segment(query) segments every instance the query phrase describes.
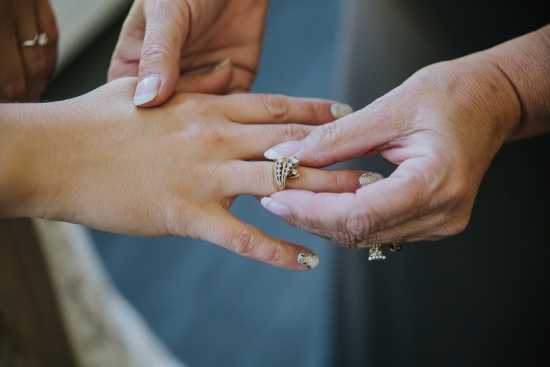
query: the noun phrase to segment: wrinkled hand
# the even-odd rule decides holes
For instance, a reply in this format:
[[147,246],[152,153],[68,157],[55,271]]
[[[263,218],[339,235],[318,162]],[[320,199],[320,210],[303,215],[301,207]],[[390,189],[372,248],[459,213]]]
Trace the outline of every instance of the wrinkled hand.
[[[303,138],[315,128],[305,124],[319,124],[332,121],[331,102],[321,100],[289,98],[275,95],[237,94],[222,96],[191,94],[176,94],[159,109],[139,109],[128,103],[136,84],[136,78],[122,78],[77,99],[45,104],[0,105],[0,117],[23,116],[25,123],[0,124],[0,147],[20,147],[0,156],[0,167],[12,166],[11,174],[0,171],[0,216],[16,217],[20,216],[44,218],[78,223],[106,231],[143,236],[160,236],[171,235],[190,236],[212,242],[242,255],[283,267],[304,270],[296,261],[298,253],[308,250],[300,246],[270,237],[234,217],[227,211],[237,196],[243,194],[266,196],[276,192],[272,162],[262,161],[262,153],[270,146],[284,141]],[[342,192],[355,190],[360,172],[348,171],[329,171],[300,167],[300,177],[287,181],[288,187],[315,191]],[[6,182],[6,178],[14,175],[20,178]],[[4,213],[5,208],[18,208]]]
[[[248,91],[256,75],[259,59],[265,19],[268,1],[262,0],[136,0],[123,27],[111,64],[108,79],[112,80],[126,76],[138,76],[140,83],[137,88],[134,103],[142,107],[152,107],[164,103],[174,91],[219,94]],[[192,76],[182,77],[190,72]],[[222,62],[229,59],[229,64]]]
[[285,221],[327,238],[345,247],[360,248],[401,240],[407,242],[423,240],[435,240],[461,232],[466,227],[480,182],[492,159],[521,117],[519,103],[513,88],[492,59],[481,54],[475,54],[465,58],[429,66],[416,73],[403,84],[363,109],[334,122],[317,128],[297,146],[294,152],[305,166],[321,167],[364,155],[378,153],[398,166],[391,176],[359,189],[354,193],[321,193],[293,190],[276,193],[271,197],[279,210],[275,211],[267,204],[267,209],[281,215],[281,206],[288,209]]
[[[38,99],[54,69],[57,56],[57,42],[58,34],[55,16],[48,0],[0,0],[0,101],[33,101]],[[22,42],[32,39],[37,35],[45,32],[49,40],[47,44],[21,48]]]

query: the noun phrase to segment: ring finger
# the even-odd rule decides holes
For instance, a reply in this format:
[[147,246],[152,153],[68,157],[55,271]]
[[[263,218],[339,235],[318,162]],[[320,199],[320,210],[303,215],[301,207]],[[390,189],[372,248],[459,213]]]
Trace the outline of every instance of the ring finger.
[[[286,181],[286,188],[304,190],[315,192],[333,192],[337,193],[350,192],[354,192],[360,187],[358,182],[359,178],[365,171],[342,170],[326,170],[304,167],[298,167],[299,176],[296,178],[288,178]],[[275,163],[271,162],[238,162],[232,168],[232,172],[226,176],[240,178],[236,180],[229,180],[226,187],[229,195],[235,195],[248,194],[260,196],[268,196],[278,191],[278,188],[275,182],[274,169]],[[379,179],[383,177],[378,174],[374,174]]]
[[[44,49],[39,45],[28,47],[24,47],[20,48],[20,53],[25,73],[26,87],[27,91],[26,100],[37,100],[44,86],[43,78],[44,68]],[[40,33],[37,24],[35,13],[34,3],[29,0],[20,0],[17,17],[16,31],[20,45],[27,40],[31,40]]]
[[287,141],[300,141],[312,132],[315,127],[313,126],[297,124],[273,124],[271,125],[240,125],[236,127],[237,145],[233,151],[238,152],[236,158],[247,160],[265,160],[264,152],[271,147]]

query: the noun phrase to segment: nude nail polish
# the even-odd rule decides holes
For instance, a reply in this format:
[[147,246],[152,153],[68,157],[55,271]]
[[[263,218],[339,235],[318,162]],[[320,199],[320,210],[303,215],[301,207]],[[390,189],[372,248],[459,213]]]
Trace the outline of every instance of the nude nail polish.
[[263,155],[268,159],[276,160],[276,159],[288,157],[293,155],[297,153],[301,150],[301,141],[291,141],[279,144],[267,150]]
[[139,106],[149,102],[153,100],[159,93],[162,82],[161,75],[148,75],[141,80],[137,86],[133,101],[135,106]]
[[354,112],[351,106],[350,106],[346,104],[336,103],[330,106],[331,114],[332,114],[334,118],[338,119],[350,114]]

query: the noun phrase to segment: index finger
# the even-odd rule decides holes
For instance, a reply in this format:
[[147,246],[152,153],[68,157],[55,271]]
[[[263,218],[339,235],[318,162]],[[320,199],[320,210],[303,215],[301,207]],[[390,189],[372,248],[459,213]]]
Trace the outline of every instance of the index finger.
[[246,124],[273,123],[295,123],[311,125],[319,125],[333,121],[337,118],[342,117],[343,112],[351,112],[351,107],[332,101],[310,98],[301,98],[289,97],[281,95],[259,94],[232,94],[219,99],[219,103],[225,112],[226,117],[235,122]]

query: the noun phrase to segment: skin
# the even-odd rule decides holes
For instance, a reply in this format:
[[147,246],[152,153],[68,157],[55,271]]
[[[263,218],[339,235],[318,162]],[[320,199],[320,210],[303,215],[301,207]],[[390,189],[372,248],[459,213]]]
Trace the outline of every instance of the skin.
[[[58,32],[54,13],[48,0],[0,0],[0,101],[16,101],[21,102],[37,100],[51,75],[54,69],[57,56],[57,48]],[[22,43],[44,32],[48,35],[49,41],[47,45],[21,48]]]
[[[159,109],[141,109],[133,106],[131,101],[137,78],[122,78],[78,98],[59,102],[35,104],[0,104],[0,218],[31,217],[72,222],[111,232],[143,236],[189,236],[209,241],[242,255],[288,269],[305,270],[296,261],[297,255],[307,248],[270,237],[232,216],[228,210],[238,195],[245,194],[264,196],[272,194],[277,190],[273,181],[273,163],[262,161],[262,154],[268,147],[284,141],[304,138],[315,128],[305,124],[322,124],[333,120],[330,110],[331,101],[292,98],[274,95],[236,94],[225,96],[190,94],[176,94]],[[299,178],[288,181],[288,187],[316,191],[342,192],[355,190],[360,172],[348,171],[327,171],[304,167]]]
[[539,30],[487,50],[458,59],[429,66],[417,72],[401,85],[363,109],[334,122],[319,127],[301,141],[301,148],[296,154],[303,164],[312,167],[322,167],[363,155],[378,153],[399,166],[391,176],[350,193],[335,194],[293,190],[276,193],[270,197],[289,211],[284,220],[308,231],[327,238],[340,245],[351,248],[364,248],[376,243],[388,243],[399,240],[407,242],[426,240],[437,240],[463,231],[468,223],[476,194],[482,178],[494,156],[504,142],[550,132],[550,25]]
[[[264,0],[136,0],[125,22],[113,57],[108,76],[108,81],[127,76],[137,76],[141,80],[148,75],[157,74],[163,79],[160,91],[156,99],[139,107],[154,107],[163,103],[175,92],[193,92],[219,94],[245,92],[249,90],[257,72],[268,2]],[[221,70],[211,71],[211,66],[229,58],[232,62]],[[190,71],[194,74],[192,78],[188,77]]]

